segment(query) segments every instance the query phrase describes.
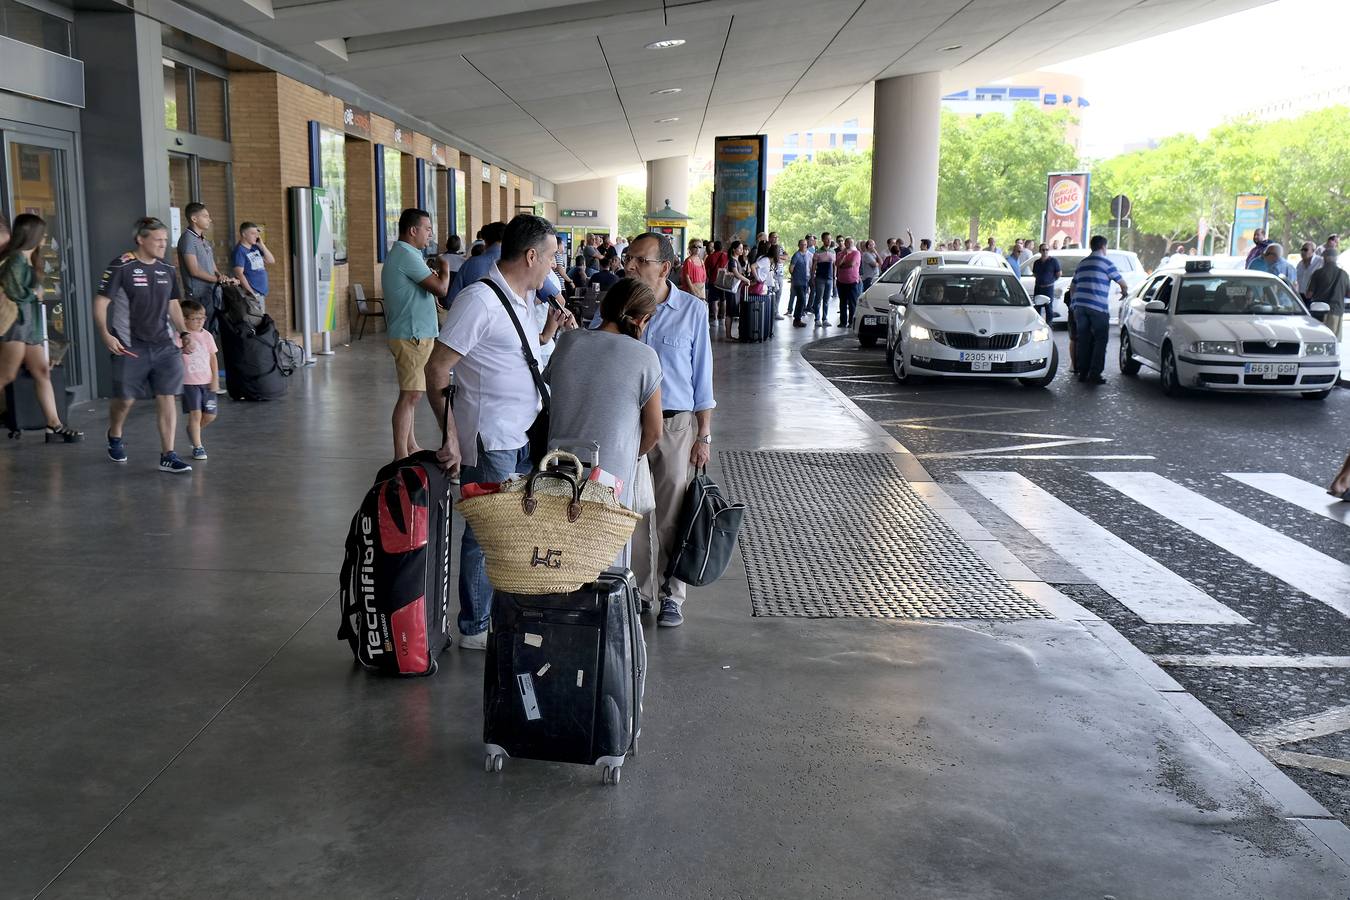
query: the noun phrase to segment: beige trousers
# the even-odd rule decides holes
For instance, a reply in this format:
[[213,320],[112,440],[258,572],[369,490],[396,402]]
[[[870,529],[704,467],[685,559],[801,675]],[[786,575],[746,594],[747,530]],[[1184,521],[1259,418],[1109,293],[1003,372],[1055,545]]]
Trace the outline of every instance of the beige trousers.
[[[656,601],[663,598],[660,589],[671,553],[675,548],[679,518],[687,489],[693,478],[690,456],[697,434],[696,419],[692,412],[684,412],[665,419],[662,438],[647,455],[652,477],[656,508],[639,522],[632,538],[632,564],[639,588],[644,597]],[[686,584],[673,578],[668,596],[681,606],[685,600]]]

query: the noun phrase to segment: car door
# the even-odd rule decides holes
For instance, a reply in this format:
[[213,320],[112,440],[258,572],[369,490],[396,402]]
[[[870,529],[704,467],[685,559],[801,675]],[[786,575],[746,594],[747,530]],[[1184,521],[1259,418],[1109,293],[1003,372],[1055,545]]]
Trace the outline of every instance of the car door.
[[1172,276],[1162,276],[1155,280],[1152,293],[1145,302],[1156,300],[1163,302],[1166,306],[1166,312],[1144,313],[1142,319],[1141,353],[1155,366],[1160,365],[1161,352],[1177,296],[1177,279]]

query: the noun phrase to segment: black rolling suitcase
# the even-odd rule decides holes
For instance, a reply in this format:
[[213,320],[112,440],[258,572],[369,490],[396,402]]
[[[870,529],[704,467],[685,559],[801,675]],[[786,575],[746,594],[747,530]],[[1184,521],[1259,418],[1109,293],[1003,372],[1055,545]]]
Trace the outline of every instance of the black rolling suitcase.
[[348,641],[357,662],[369,671],[398,676],[430,675],[436,671],[436,658],[450,644],[451,539],[451,482],[436,460],[435,451],[421,451],[382,467],[351,522],[340,577],[340,626],[336,638]]
[[741,303],[739,327],[739,338],[740,342],[755,343],[766,340],[766,316],[770,314],[766,295],[753,295],[743,299]]
[[[43,430],[48,422],[37,398],[36,383],[26,368],[21,367],[14,381],[4,389],[4,412],[0,416],[0,421],[8,431],[9,438],[20,438],[24,430]],[[58,365],[50,367],[50,376],[58,414],[63,423],[68,419],[69,395],[65,383],[63,366]]]
[[230,397],[235,400],[259,401],[280,399],[287,393],[288,383],[285,379],[294,371],[298,356],[294,344],[281,338],[272,319],[264,313],[257,327],[245,321],[231,321],[223,317],[219,321],[221,342],[220,347],[226,373],[226,388]]
[[601,574],[595,582],[568,594],[524,595],[496,591],[492,608],[484,681],[484,714],[485,770],[500,771],[507,757],[602,766],[602,782],[617,785],[626,755],[635,751],[640,728],[647,653],[639,616],[636,580],[630,570],[613,568]]

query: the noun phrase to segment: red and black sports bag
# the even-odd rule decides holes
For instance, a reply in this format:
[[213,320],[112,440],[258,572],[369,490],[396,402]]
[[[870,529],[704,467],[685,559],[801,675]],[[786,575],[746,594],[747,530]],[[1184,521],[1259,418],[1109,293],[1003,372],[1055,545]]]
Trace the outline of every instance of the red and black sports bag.
[[358,663],[368,670],[398,676],[430,675],[436,671],[436,658],[449,643],[451,497],[449,480],[438,464],[433,451],[423,451],[382,467],[351,523],[340,579],[341,622],[337,637],[348,641]]

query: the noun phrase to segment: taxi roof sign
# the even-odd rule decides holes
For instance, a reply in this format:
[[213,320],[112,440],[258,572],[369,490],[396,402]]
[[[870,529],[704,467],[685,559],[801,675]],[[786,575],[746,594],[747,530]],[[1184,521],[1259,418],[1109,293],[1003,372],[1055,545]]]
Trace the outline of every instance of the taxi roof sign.
[[924,265],[927,266],[940,266],[942,263],[942,257],[938,256],[930,256],[925,258]]
[[1188,260],[1185,264],[1185,270],[1187,273],[1208,272],[1212,270],[1212,260]]

